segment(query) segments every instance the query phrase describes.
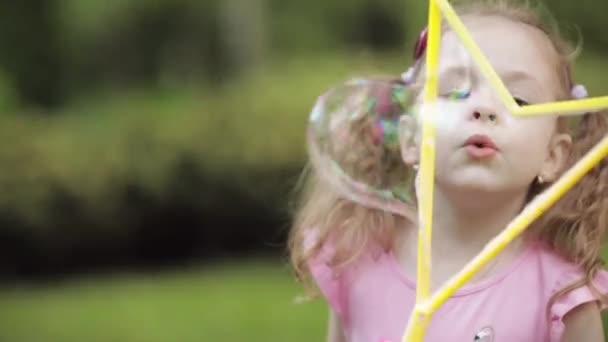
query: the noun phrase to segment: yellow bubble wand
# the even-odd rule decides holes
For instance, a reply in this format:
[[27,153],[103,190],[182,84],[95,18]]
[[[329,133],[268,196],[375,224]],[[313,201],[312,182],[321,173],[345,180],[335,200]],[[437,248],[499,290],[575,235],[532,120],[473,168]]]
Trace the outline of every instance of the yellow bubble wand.
[[479,254],[434,294],[430,297],[431,263],[431,247],[433,200],[435,160],[435,147],[434,104],[437,97],[439,52],[442,13],[451,29],[455,32],[480,68],[485,77],[513,115],[520,116],[551,115],[576,115],[608,108],[608,96],[578,100],[539,104],[522,107],[517,104],[489,62],[485,57],[450,4],[447,0],[429,0],[428,48],[426,58],[426,70],[427,76],[424,95],[425,111],[421,114],[423,118],[422,144],[421,149],[419,215],[420,219],[418,253],[418,263],[416,304],[403,336],[402,342],[422,342],[433,314],[450,296],[499,253],[580,180],[588,172],[608,155],[608,135],[604,138],[576,164],[545,192],[535,198],[507,227],[504,231],[487,244],[483,251]]

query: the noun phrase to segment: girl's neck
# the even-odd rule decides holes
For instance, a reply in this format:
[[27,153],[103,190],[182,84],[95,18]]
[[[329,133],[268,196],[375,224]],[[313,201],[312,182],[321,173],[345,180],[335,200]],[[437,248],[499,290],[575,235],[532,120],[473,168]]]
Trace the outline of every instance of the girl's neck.
[[433,239],[434,246],[444,251],[459,250],[465,248],[473,254],[477,254],[490,240],[501,232],[519,213],[525,204],[527,193],[523,191],[499,194],[493,193],[453,191],[445,191],[440,187],[436,187],[434,198]]
[[[432,247],[433,288],[436,288],[457,272],[481,251],[489,241],[501,232],[517,215],[524,206],[527,194],[523,192],[497,195],[493,194],[478,192],[467,194],[461,191],[445,191],[440,187],[435,187]],[[406,229],[396,249],[405,271],[411,276],[415,275],[416,269],[417,241],[417,229]],[[473,280],[479,280],[492,275],[508,266],[519,254],[522,248],[521,239],[516,239],[492,262],[485,269],[481,270]]]

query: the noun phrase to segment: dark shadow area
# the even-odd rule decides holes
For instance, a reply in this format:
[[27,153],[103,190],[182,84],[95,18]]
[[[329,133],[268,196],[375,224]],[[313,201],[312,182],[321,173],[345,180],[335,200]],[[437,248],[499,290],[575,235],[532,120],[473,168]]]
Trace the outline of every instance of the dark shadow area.
[[237,186],[231,177],[223,179],[206,174],[189,157],[183,157],[176,166],[170,181],[162,196],[156,195],[134,184],[125,184],[119,201],[110,217],[97,220],[82,200],[59,186],[55,187],[48,205],[48,217],[43,227],[28,226],[25,220],[7,213],[0,214],[0,224],[5,228],[0,231],[0,279],[5,281],[22,280],[39,280],[65,277],[74,274],[130,269],[155,270],[179,264],[211,262],[222,259],[268,255],[283,256],[289,217],[284,199],[279,206],[280,194],[288,193],[297,175],[297,170],[249,175],[258,185],[273,182],[276,193],[261,201]]

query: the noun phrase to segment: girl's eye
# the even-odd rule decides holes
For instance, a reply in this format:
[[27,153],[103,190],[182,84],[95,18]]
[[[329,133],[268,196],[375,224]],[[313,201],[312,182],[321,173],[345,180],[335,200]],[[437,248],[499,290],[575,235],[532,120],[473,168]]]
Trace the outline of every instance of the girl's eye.
[[446,96],[448,99],[453,100],[460,100],[467,99],[470,95],[470,91],[468,90],[453,90],[455,91],[448,92]]
[[514,97],[515,102],[520,106],[526,106],[530,104],[526,101],[520,98]]

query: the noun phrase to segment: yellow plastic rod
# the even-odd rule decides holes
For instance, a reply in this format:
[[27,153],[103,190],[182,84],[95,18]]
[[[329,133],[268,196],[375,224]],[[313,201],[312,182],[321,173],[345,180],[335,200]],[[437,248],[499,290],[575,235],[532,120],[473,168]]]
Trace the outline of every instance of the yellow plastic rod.
[[[424,100],[426,107],[422,114],[423,124],[420,169],[420,193],[422,194],[419,198],[419,225],[417,267],[416,305],[428,300],[430,293],[431,267],[431,244],[433,209],[434,178],[435,172],[435,137],[436,133],[434,116],[436,115],[434,109],[438,91],[438,70],[441,33],[441,13],[435,2],[429,0],[429,14],[428,39],[426,61],[426,74]],[[429,313],[415,312],[411,317],[403,338],[403,342],[423,342],[430,317]]]
[[512,114],[518,116],[525,116],[548,115],[554,114],[567,115],[580,115],[589,112],[593,112],[608,108],[608,96],[600,97],[586,99],[565,101],[533,105],[515,108],[511,109]]
[[434,118],[435,114],[434,105],[436,101],[438,92],[438,77],[437,72],[439,60],[439,44],[441,28],[441,18],[439,10],[431,0],[429,8],[429,18],[428,45],[426,65],[426,83],[424,97],[425,106],[422,115],[423,123],[420,170],[421,174],[420,183],[421,188],[420,209],[419,207],[420,217],[418,266],[417,297],[417,302],[421,302],[429,297],[430,291],[431,245],[433,209],[434,178],[435,168],[435,140],[436,130]]
[[518,236],[536,219],[541,215],[580,180],[584,175],[601,162],[602,159],[608,157],[608,135],[569,170],[552,186],[543,193],[538,196],[508,225],[506,229],[489,243],[480,254],[473,259],[464,269],[451,279],[431,298],[430,302],[424,304],[417,310],[433,313],[458,289],[464,285],[473,275],[483,267],[507,246],[512,240]]
[[405,333],[403,338],[403,342],[423,342],[431,319],[432,315],[429,311],[423,311],[422,305],[417,305],[412,314],[409,321],[408,326]]

